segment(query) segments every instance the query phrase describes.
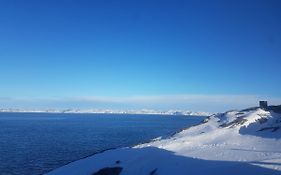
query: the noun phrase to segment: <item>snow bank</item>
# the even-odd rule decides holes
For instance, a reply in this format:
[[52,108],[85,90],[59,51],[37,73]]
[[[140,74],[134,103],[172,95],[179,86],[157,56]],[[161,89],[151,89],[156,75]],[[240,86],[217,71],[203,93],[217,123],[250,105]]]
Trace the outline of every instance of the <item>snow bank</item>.
[[107,151],[69,164],[51,172],[47,175],[59,175],[63,174],[74,175],[86,175],[107,173],[111,171],[110,174],[135,175],[171,175],[175,174],[210,175],[228,175],[247,174],[264,175],[281,174],[281,115],[259,109],[254,110],[232,111],[211,116],[201,124],[190,128],[179,133],[168,139],[156,140],[152,142],[136,146],[132,148],[125,148]]

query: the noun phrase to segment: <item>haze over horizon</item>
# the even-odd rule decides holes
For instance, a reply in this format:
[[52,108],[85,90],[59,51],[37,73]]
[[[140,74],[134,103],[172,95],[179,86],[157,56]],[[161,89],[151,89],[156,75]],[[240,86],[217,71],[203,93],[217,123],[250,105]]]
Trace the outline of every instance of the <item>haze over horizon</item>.
[[281,1],[273,0],[252,0],[225,1],[221,0],[209,1],[138,1],[72,1],[2,0],[0,4],[0,81],[0,108],[92,108],[135,109],[145,108],[160,109],[182,109],[214,112],[246,107],[257,106],[259,100],[268,100],[271,105],[281,104],[281,68]]

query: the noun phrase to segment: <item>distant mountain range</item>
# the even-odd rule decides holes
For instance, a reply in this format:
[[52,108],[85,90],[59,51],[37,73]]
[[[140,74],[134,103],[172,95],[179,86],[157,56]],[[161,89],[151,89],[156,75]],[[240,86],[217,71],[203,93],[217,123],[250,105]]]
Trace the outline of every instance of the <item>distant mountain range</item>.
[[210,116],[211,114],[212,113],[204,112],[194,112],[187,110],[169,110],[165,111],[149,109],[131,110],[121,110],[101,109],[55,109],[39,110],[21,109],[0,109],[0,112],[18,112],[37,113],[83,113],[103,114],[146,114],[165,115],[183,115],[202,116]]

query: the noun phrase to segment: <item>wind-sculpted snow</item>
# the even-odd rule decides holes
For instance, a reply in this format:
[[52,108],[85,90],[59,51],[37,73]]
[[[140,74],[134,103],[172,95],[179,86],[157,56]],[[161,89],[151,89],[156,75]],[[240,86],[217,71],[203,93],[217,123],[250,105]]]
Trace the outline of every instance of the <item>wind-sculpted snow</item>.
[[136,146],[132,148],[125,148],[107,151],[69,164],[49,173],[49,175],[58,175],[62,174],[75,175],[85,175],[98,174],[103,170],[119,169],[118,174],[125,175],[171,175],[175,174],[179,175],[183,174],[200,175],[235,175],[239,174],[246,175],[250,174],[261,175],[281,175],[281,141],[280,137],[281,133],[280,128],[281,120],[281,115],[276,113],[259,109],[251,109],[253,110],[235,111],[229,111],[225,113],[213,115],[199,125],[189,128],[166,139],[157,139],[152,142]]
[[222,123],[219,127],[223,127],[234,128],[239,129],[239,133],[242,134],[248,134],[263,137],[280,138],[281,136],[281,114],[278,114],[271,111],[265,111],[260,109],[256,109],[256,110],[246,112],[236,111],[227,112],[223,114],[219,114],[214,116],[214,118],[218,118],[220,120],[217,122]]

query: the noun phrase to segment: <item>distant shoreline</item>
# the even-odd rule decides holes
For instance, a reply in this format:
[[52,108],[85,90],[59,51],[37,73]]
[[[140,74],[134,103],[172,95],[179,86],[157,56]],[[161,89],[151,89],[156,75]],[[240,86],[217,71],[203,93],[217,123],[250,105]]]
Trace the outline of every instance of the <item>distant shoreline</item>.
[[13,109],[0,109],[0,113],[41,113],[60,114],[122,114],[127,114],[146,115],[162,115],[187,116],[210,116],[211,114],[212,113],[204,112],[195,112],[188,111],[172,110],[166,111],[146,110],[99,110],[94,110],[96,109],[90,110],[78,110],[74,109],[68,110],[31,110]]

